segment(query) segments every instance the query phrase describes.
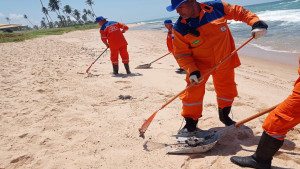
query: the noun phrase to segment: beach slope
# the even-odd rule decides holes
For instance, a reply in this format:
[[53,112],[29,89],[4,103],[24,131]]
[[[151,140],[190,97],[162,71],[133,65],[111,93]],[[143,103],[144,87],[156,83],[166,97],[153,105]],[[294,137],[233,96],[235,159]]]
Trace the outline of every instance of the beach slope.
[[[134,69],[137,65],[149,63],[167,53],[166,38],[166,32],[137,30],[125,32],[125,36],[129,44],[128,48],[132,75],[126,75],[124,67],[120,61],[120,76],[113,76],[109,53],[105,53],[92,67],[88,76],[85,71],[105,48],[100,39],[98,29],[83,31],[78,31],[56,36],[49,36],[17,43],[0,44],[1,83],[0,108],[0,168],[101,168],[134,168],[138,169],[145,168],[240,168],[230,162],[230,156],[235,155],[252,155],[256,149],[262,131],[261,127],[266,115],[253,120],[240,127],[223,134],[220,141],[209,151],[205,153],[189,155],[167,155],[165,145],[175,143],[174,135],[180,129],[183,119],[180,115],[181,109],[181,101],[176,99],[157,114],[145,134],[145,139],[140,138],[138,130],[147,118],[170,99],[185,88],[185,74],[179,74],[175,73],[178,66],[174,58],[170,55],[152,64],[152,69]],[[236,71],[236,82],[238,86],[239,95],[234,102],[231,115],[235,121],[239,121],[281,102],[292,92],[294,81],[298,78],[297,67],[252,58],[244,56],[240,56],[242,64]],[[273,166],[280,168],[300,168],[300,126],[298,125],[288,133],[286,140],[283,146],[273,159]],[[216,98],[212,81],[210,78],[206,86],[203,116],[200,120],[198,127],[204,130],[218,130],[224,127],[218,118]]]

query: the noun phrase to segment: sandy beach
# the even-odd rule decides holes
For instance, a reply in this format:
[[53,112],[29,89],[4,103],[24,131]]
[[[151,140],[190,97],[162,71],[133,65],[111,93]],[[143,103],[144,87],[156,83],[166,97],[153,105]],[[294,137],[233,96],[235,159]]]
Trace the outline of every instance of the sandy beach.
[[[0,110],[0,169],[25,168],[41,168],[45,169],[62,168],[74,169],[97,168],[109,169],[122,168],[134,169],[149,168],[187,169],[202,168],[228,168],[235,169],[240,168],[230,162],[230,157],[234,155],[252,155],[256,149],[262,130],[262,124],[266,114],[224,134],[212,150],[204,153],[188,155],[166,155],[166,144],[176,143],[174,136],[181,127],[183,119],[180,115],[181,109],[181,101],[176,99],[157,114],[145,134],[145,139],[140,138],[138,130],[146,119],[165,103],[185,88],[185,74],[179,74],[175,73],[178,66],[174,58],[170,55],[152,64],[150,69],[133,69],[139,65],[149,63],[168,52],[166,44],[166,32],[161,31],[129,30],[124,34],[129,44],[128,48],[130,59],[131,75],[125,74],[125,68],[119,59],[121,75],[113,76],[109,52],[105,53],[92,67],[88,76],[85,71],[96,58],[104,51],[105,47],[101,41],[98,29],[83,31],[76,31],[62,35],[48,36],[22,42],[0,44],[1,83]],[[245,56],[240,56],[242,65],[236,69],[236,79],[239,95],[234,102],[231,115],[235,121],[239,121],[281,102],[292,92],[294,82],[298,77],[298,66],[282,64]],[[300,126],[298,125],[288,133],[283,146],[273,159],[273,168],[300,168]],[[216,98],[211,77],[206,85],[203,116],[200,120],[198,127],[204,130],[219,130],[225,126],[218,120]],[[129,99],[120,99],[120,95],[130,95]]]

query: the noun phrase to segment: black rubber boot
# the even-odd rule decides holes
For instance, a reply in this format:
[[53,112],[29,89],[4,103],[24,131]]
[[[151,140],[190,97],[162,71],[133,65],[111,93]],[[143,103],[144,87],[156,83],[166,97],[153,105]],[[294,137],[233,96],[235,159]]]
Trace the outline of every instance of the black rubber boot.
[[119,66],[117,65],[113,65],[113,74],[115,75],[119,74],[118,73]]
[[196,131],[197,127],[198,119],[197,120],[193,120],[193,118],[187,118],[185,117],[186,124],[183,128],[183,129],[186,128],[188,132],[192,132]]
[[222,110],[220,107],[218,108],[219,118],[221,122],[227,126],[229,126],[236,123],[236,122],[232,120],[229,116],[230,110],[231,110],[231,106],[227,107],[224,107]]
[[128,64],[124,64],[124,66],[126,70],[127,74],[131,74],[130,67],[129,69],[129,64],[127,63]]
[[279,140],[269,135],[265,132],[263,132],[259,143],[256,152],[251,156],[242,157],[238,156],[234,156],[230,158],[231,162],[238,165],[243,167],[247,167],[259,169],[271,169],[271,164],[273,157],[283,144],[284,140]]

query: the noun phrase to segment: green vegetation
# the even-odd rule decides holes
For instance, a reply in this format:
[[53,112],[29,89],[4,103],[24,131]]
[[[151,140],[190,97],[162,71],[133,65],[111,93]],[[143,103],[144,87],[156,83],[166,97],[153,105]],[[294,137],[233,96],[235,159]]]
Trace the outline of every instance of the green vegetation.
[[44,29],[37,30],[19,31],[15,31],[12,33],[0,32],[0,43],[25,41],[24,40],[36,38],[47,35],[59,35],[73,31],[81,30],[85,30],[99,28],[99,25],[95,24],[91,24],[87,25],[82,25],[67,27],[58,28]]

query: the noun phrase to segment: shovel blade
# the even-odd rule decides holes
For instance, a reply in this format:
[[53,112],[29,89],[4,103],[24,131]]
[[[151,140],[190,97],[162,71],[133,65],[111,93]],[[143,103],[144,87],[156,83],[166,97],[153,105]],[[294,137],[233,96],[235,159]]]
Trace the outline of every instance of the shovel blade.
[[186,144],[181,144],[169,146],[167,148],[167,153],[170,154],[188,154],[201,153],[206,152],[213,148],[217,142],[217,140],[215,140],[215,141],[209,144],[205,145],[198,146],[194,147],[189,146]]
[[149,69],[151,66],[151,64],[142,64],[144,65],[140,65],[135,68],[136,69]]
[[218,141],[219,139],[219,135],[216,133],[212,131],[203,131],[195,133],[194,133],[192,137],[197,138],[201,143],[199,145],[195,146],[190,146],[187,142],[191,137],[192,136],[184,136],[186,135],[181,136],[175,135],[178,143],[179,144],[175,144],[167,146],[167,153],[170,154],[185,154],[202,153],[208,151],[213,148]]

